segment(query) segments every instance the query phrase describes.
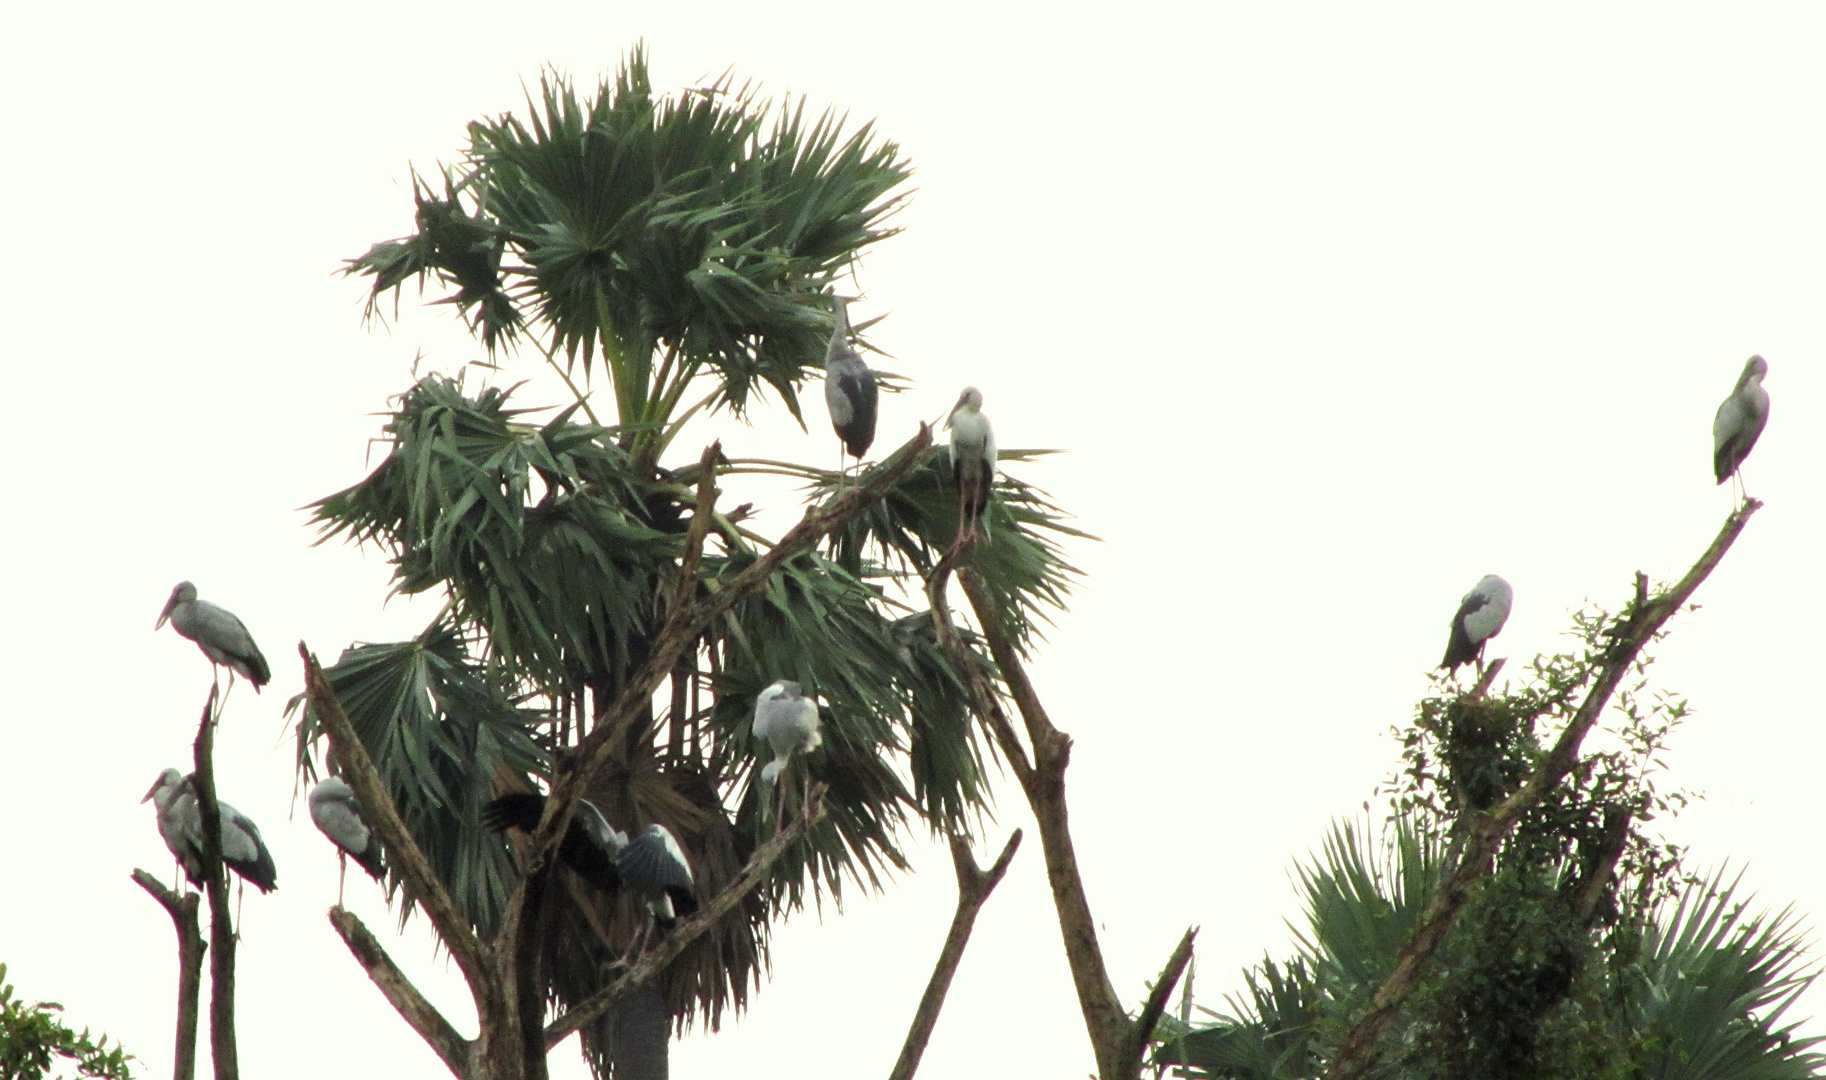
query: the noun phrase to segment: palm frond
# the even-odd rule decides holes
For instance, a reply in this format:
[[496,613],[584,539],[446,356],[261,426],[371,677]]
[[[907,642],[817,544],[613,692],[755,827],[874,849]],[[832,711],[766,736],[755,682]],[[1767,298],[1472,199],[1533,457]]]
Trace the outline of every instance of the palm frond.
[[[499,840],[479,825],[480,809],[494,794],[497,783],[544,769],[544,757],[530,734],[537,717],[517,708],[470,655],[462,636],[442,617],[411,642],[353,645],[325,672],[410,832],[461,910],[484,936],[493,934],[518,873]],[[301,776],[314,777],[322,730],[307,707],[296,728],[296,750]],[[400,895],[402,923],[414,906],[413,897]],[[389,875],[389,892],[398,889],[399,878]]]

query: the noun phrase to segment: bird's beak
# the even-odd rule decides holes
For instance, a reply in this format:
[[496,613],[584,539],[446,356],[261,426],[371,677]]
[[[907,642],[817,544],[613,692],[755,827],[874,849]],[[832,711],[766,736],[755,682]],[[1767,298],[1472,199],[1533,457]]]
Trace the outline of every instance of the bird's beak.
[[155,624],[155,631],[162,628],[169,618],[177,602],[175,595],[168,601]]
[[163,782],[162,777],[152,785],[139,802],[143,803],[151,800],[162,785]]

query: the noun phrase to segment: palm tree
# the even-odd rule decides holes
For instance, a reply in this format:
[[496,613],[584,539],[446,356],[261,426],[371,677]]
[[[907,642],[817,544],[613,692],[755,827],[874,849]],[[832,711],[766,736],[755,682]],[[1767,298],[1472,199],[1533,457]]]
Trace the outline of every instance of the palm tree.
[[[1466,1017],[1480,1007],[1472,1001],[1504,981],[1485,944],[1498,941],[1505,956],[1517,955],[1517,938],[1496,914],[1505,906],[1537,913],[1551,907],[1535,900],[1507,906],[1514,893],[1499,879],[1448,948],[1440,979],[1406,1013],[1374,1075],[1391,1078],[1553,1075],[1698,1080],[1721,1077],[1797,1080],[1821,1076],[1826,1056],[1811,1049],[1822,1039],[1799,1036],[1783,1015],[1815,977],[1802,968],[1803,943],[1790,911],[1750,914],[1736,895],[1739,879],[1692,878],[1637,919],[1624,918],[1598,939],[1535,1028],[1531,1060],[1495,1073],[1467,1066]],[[1291,961],[1267,960],[1244,974],[1245,991],[1206,1024],[1162,1029],[1155,1064],[1187,1076],[1243,1080],[1311,1080],[1322,1075],[1329,1054],[1391,969],[1439,877],[1448,850],[1443,833],[1406,816],[1397,818],[1380,845],[1349,823],[1338,823],[1317,856],[1297,868],[1307,928]],[[1536,967],[1526,989],[1537,992],[1542,980]],[[1515,1016],[1481,1002],[1485,1014]],[[1636,881],[1626,893],[1650,896]]]
[[[414,189],[416,232],[351,259],[347,272],[371,278],[371,312],[409,281],[440,290],[491,355],[539,353],[577,397],[540,423],[505,390],[432,374],[399,395],[385,428],[391,452],[368,477],[314,505],[323,534],[376,545],[391,557],[396,591],[443,593],[444,608],[413,641],[352,646],[326,673],[415,840],[473,928],[494,935],[518,874],[509,842],[479,827],[480,808],[496,794],[556,777],[647,657],[675,595],[702,474],[787,474],[823,498],[842,478],[808,465],[698,457],[672,462],[671,446],[688,418],[721,412],[742,418],[774,404],[802,423],[799,394],[825,355],[835,282],[863,250],[885,238],[910,169],[895,145],[793,104],[778,107],[728,80],[666,96],[654,95],[638,48],[611,82],[585,97],[558,75],[545,76],[527,114],[474,122],[459,164]],[[655,987],[584,1031],[584,1050],[598,1076],[661,1077],[671,1027],[718,1020],[760,983],[771,920],[848,884],[875,887],[906,864],[898,843],[909,827],[965,831],[987,803],[987,760],[962,678],[900,583],[908,570],[930,570],[950,544],[958,522],[941,449],[920,459],[885,499],[817,549],[786,560],[761,594],[738,603],[700,635],[585,794],[622,830],[663,822],[682,840],[706,895],[727,884],[778,824],[756,796],[756,753],[748,728],[755,695],[776,678],[796,679],[821,700],[824,742],[801,766],[824,788],[827,817],[776,865],[772,880],[678,958]],[[1056,543],[1073,532],[1039,491],[1004,478],[992,538],[975,557],[1017,641],[1062,603],[1072,574]],[[644,918],[627,899],[611,900],[568,878],[547,893],[540,924],[548,1001],[571,1006],[615,978]],[[712,511],[699,574],[714,591],[773,546],[734,515]],[[322,728],[308,712],[299,722],[299,768],[315,771]],[[599,417],[581,387],[605,379],[615,413]],[[792,816],[802,787],[783,782]],[[416,899],[398,890],[402,920]]]

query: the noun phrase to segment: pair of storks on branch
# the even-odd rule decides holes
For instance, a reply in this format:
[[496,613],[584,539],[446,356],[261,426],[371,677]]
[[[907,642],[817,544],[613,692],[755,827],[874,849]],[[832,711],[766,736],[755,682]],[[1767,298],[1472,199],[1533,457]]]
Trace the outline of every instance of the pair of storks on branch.
[[[860,462],[875,438],[879,393],[878,379],[850,343],[851,331],[845,297],[833,297],[833,328],[825,359],[825,397],[832,425],[842,444],[842,449]],[[965,388],[945,421],[952,434],[948,454],[959,500],[959,527],[956,544],[971,543],[982,529],[998,466],[994,432],[986,415],[981,412],[983,396],[976,387]]]
[[[1770,401],[1762,382],[1769,368],[1763,356],[1753,355],[1746,363],[1732,392],[1718,408],[1713,424],[1715,481],[1719,486],[1737,474],[1767,423]],[[1452,621],[1449,645],[1440,666],[1455,672],[1460,665],[1475,662],[1481,671],[1485,643],[1500,632],[1510,612],[1514,595],[1510,584],[1497,575],[1487,575],[1465,596]]]

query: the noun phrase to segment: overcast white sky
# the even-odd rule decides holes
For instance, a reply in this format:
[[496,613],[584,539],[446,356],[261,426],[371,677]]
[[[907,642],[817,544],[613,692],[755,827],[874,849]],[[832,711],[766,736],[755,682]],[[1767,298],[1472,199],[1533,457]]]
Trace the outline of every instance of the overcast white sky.
[[[424,604],[384,605],[385,561],[338,545],[313,548],[299,507],[364,475],[386,396],[408,386],[413,358],[446,370],[478,357],[445,308],[364,329],[361,284],[332,276],[342,260],[410,229],[409,168],[453,157],[468,119],[513,108],[547,61],[592,81],[644,37],[659,86],[692,84],[723,69],[875,119],[917,164],[917,199],[863,269],[858,319],[892,312],[871,336],[919,386],[886,404],[880,446],[893,445],[975,383],[1005,444],[1072,451],[1023,469],[1104,540],[1070,552],[1089,577],[1035,670],[1056,720],[1078,743],[1070,778],[1078,849],[1119,990],[1135,1002],[1186,924],[1201,924],[1198,989],[1211,1005],[1262,952],[1286,952],[1290,862],[1361,805],[1398,759],[1388,730],[1410,715],[1459,596],[1487,571],[1514,582],[1517,608],[1493,656],[1554,650],[1573,606],[1624,601],[1634,570],[1672,579],[1703,549],[1729,508],[1709,477],[1710,417],[1750,352],[1767,356],[1774,417],[1746,472],[1766,507],[1663,647],[1655,685],[1688,694],[1696,710],[1668,758],[1673,781],[1707,797],[1665,830],[1701,869],[1731,861],[1767,904],[1826,913],[1817,790],[1823,750],[1817,568],[1826,533],[1821,487],[1826,225],[1826,10],[1813,5],[1533,5],[1511,12],[1463,5],[886,5],[820,9],[748,4],[327,4],[38,5],[10,13],[0,63],[10,118],[1,182],[15,239],[4,273],[16,470],[4,663],[0,959],[19,988],[123,1039],[153,1077],[169,1070],[173,940],[166,915],[127,880],[132,867],[171,870],[141,796],[161,767],[185,763],[209,668],[191,644],[151,626],[172,584],[185,577],[245,619],[274,663],[275,682],[260,698],[237,689],[220,735],[221,793],[260,822],[279,862],[280,891],[248,899],[240,971],[242,1055],[249,1076],[314,1077],[358,1055],[363,1073],[440,1068],[366,981],[326,924],[336,861],[294,801],[282,703],[298,689],[297,640],[330,658],[352,640],[399,640],[425,623]],[[951,914],[955,890],[943,849],[915,843],[918,873],[780,929],[772,977],[745,1018],[676,1048],[676,1075],[871,1076],[890,1068]],[[986,909],[924,1065],[930,1076],[1080,1076],[1092,1068],[1034,841]],[[460,984],[415,926],[389,947],[455,1017],[465,1014]],[[823,462],[834,442],[773,415],[727,441]],[[352,878],[350,905],[379,932],[393,925],[371,884]],[[983,858],[1027,816],[1010,782]],[[555,1075],[584,1075],[575,1055],[559,1052]]]

